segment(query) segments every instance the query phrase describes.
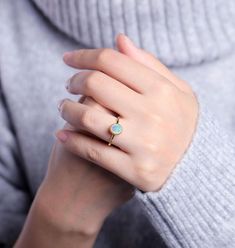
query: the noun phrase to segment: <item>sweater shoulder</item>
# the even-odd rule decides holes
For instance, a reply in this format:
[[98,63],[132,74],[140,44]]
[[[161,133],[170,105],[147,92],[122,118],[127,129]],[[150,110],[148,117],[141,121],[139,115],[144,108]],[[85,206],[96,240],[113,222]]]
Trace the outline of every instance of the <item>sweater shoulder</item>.
[[57,110],[57,102],[61,99],[70,97],[64,88],[64,83],[71,75],[73,70],[64,64],[62,58],[62,54],[66,51],[74,49],[79,46],[65,36],[49,23],[47,19],[43,16],[29,0],[22,0],[18,1],[10,0],[0,0],[0,65],[1,89],[8,105],[9,113],[14,121],[15,130],[18,135],[19,145],[21,148],[24,161],[29,180],[31,191],[35,193],[44,175],[51,147],[54,141],[53,132],[62,126],[63,122],[59,116]]

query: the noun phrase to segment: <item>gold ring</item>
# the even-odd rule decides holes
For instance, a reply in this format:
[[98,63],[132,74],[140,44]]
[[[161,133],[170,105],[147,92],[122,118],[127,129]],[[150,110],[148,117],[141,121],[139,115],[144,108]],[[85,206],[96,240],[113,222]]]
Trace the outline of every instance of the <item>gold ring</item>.
[[113,139],[115,135],[119,135],[123,130],[123,128],[119,122],[119,117],[118,115],[116,122],[117,123],[112,124],[109,129],[109,130],[111,134],[111,135],[108,145],[111,146],[112,142]]

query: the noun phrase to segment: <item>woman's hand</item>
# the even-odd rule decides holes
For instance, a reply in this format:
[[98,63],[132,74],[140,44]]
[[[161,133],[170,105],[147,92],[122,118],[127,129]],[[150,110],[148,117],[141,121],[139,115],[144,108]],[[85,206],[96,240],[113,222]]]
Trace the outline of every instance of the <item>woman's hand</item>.
[[[53,148],[50,159],[47,174],[42,184],[42,188],[45,188],[43,195],[45,205],[49,205],[51,211],[51,204],[55,204],[52,215],[56,214],[53,219],[60,221],[63,220],[64,225],[68,220],[67,227],[76,230],[80,230],[85,233],[93,233],[100,229],[104,220],[113,210],[131,198],[132,196],[133,187],[129,184],[115,175],[102,168],[95,165],[90,161],[85,160],[68,151],[58,142],[56,142]],[[79,103],[87,107],[92,107],[98,111],[111,115],[110,111],[106,110],[97,104],[89,97],[83,97]],[[66,124],[64,128],[66,130],[76,130],[71,126]],[[95,139],[95,137],[81,130],[78,130],[82,133],[89,135]]]
[[198,105],[196,97],[190,86],[185,82],[174,75],[152,55],[134,47],[126,37],[120,34],[118,44],[119,52],[112,49],[83,49],[65,54],[64,59],[65,63],[76,68],[88,70],[77,73],[70,80],[67,87],[69,92],[73,94],[80,94],[92,97],[97,103],[113,112],[120,117],[120,123],[123,127],[123,133],[115,136],[111,147],[107,145],[110,137],[109,126],[117,121],[113,114],[103,112],[91,107],[65,99],[61,102],[60,107],[61,116],[69,123],[76,128],[88,132],[97,137],[95,138],[80,132],[61,130],[56,134],[67,150],[112,172],[143,191],[157,191],[162,187],[178,162],[182,157],[190,143],[196,126],[198,111]]
[[[22,233],[15,247],[53,248],[76,247],[88,248],[92,247],[106,217],[117,207],[121,205],[132,197],[133,187],[115,175],[93,164],[89,161],[82,159],[68,151],[57,141],[53,147],[49,161],[47,174],[40,187],[33,203]],[[79,102],[85,106],[89,106],[103,113],[112,114],[111,112],[94,102],[92,98],[86,97],[82,97]],[[75,130],[72,126],[66,124],[64,128],[67,130]]]

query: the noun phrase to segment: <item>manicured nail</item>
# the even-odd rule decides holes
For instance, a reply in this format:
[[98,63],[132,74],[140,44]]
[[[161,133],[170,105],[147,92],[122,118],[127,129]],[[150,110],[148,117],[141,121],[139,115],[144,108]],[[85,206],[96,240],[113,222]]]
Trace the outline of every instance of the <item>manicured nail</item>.
[[65,52],[63,55],[63,59],[65,63],[69,63],[71,61],[73,54],[73,52]]
[[62,106],[65,100],[66,99],[63,99],[59,101],[57,105],[58,111],[61,112]]
[[55,136],[62,142],[66,142],[66,141],[68,138],[68,136],[66,132],[62,131],[59,131],[55,133]]
[[71,81],[70,78],[65,82],[65,87],[68,91],[69,90],[70,82]]
[[125,34],[120,32],[116,34],[115,40],[118,40],[116,39],[120,36],[125,36]]

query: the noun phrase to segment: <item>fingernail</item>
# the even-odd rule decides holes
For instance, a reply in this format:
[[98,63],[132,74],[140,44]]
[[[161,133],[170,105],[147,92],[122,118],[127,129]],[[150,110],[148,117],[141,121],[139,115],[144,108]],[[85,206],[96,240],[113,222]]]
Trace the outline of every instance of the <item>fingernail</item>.
[[65,63],[69,63],[67,62],[71,61],[72,55],[73,57],[73,52],[65,52],[63,55],[63,59]]
[[57,105],[58,111],[61,112],[62,106],[65,100],[66,99],[63,99],[59,101]]
[[65,87],[68,91],[69,90],[70,82],[71,81],[70,78],[65,82]]
[[62,131],[59,131],[55,133],[55,136],[62,142],[66,142],[66,141],[68,138],[68,136],[66,132]]
[[118,33],[117,33],[115,37],[115,40],[116,42],[119,36],[125,36],[125,34],[120,32]]

